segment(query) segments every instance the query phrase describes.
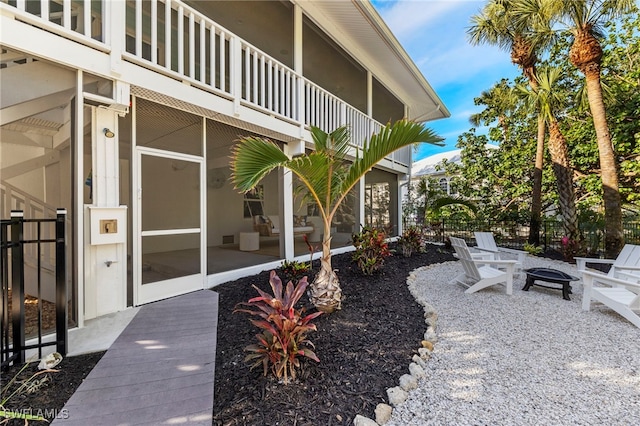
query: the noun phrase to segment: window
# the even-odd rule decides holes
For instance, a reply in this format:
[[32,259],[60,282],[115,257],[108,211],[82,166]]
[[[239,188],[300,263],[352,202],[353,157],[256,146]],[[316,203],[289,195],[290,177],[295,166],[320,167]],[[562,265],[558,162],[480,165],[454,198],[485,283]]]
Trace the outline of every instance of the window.
[[447,178],[444,177],[439,179],[439,185],[442,191],[448,194],[449,194],[449,183]]
[[249,191],[244,194],[244,218],[251,218],[256,215],[263,215],[264,191],[263,185],[257,185],[255,188]]

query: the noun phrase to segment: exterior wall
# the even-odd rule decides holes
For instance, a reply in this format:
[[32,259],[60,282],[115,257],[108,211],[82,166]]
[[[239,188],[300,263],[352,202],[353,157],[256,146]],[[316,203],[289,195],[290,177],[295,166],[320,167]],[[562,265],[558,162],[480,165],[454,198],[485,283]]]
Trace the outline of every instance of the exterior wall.
[[[151,130],[133,136],[132,99],[145,99],[185,114],[192,114],[204,130],[211,122],[224,123],[234,134],[216,135],[215,142],[250,133],[277,139],[287,152],[294,153],[311,140],[306,126],[313,124],[329,130],[346,123],[353,127],[356,146],[380,126],[370,115],[392,119],[404,116],[403,105],[383,84],[371,83],[371,73],[306,16],[300,21],[300,8],[289,2],[177,2],[165,3],[174,9],[154,10],[151,2],[93,2],[93,10],[83,10],[81,3],[60,12],[61,22],[41,21],[32,1],[23,12],[8,4],[1,2],[2,46],[37,61],[22,74],[2,68],[1,74],[16,84],[3,85],[3,121],[14,114],[17,121],[22,119],[16,105],[55,98],[64,108],[62,121],[67,141],[52,144],[59,159],[15,178],[13,182],[43,200],[55,199],[69,206],[73,222],[76,270],[71,272],[76,281],[79,321],[114,312],[135,303],[134,283],[141,280],[132,270],[141,267],[132,255],[142,250],[135,241],[140,231],[135,225],[134,199],[139,196],[133,147],[152,140],[156,148],[180,152],[186,139],[172,137],[156,141]],[[208,187],[206,177],[199,184],[206,187],[203,206],[207,224],[201,229],[205,245],[220,245],[224,236],[252,230],[251,220],[243,217],[241,196],[229,184],[220,188]],[[286,218],[280,244],[281,258],[294,258],[292,215],[304,213],[304,208],[293,203],[290,174],[276,172],[265,179],[264,212]],[[125,239],[99,244],[91,240],[91,229],[97,219],[96,212],[106,211],[122,218]],[[391,197],[398,198],[397,174],[406,173],[410,162],[410,148],[383,161],[390,188]],[[169,10],[186,18],[178,20],[179,30],[153,33],[148,17]],[[2,139],[2,168],[43,155],[48,150],[25,148],[15,155]],[[189,154],[204,157],[206,170],[220,169],[228,177],[226,155],[211,156],[216,149],[202,136],[203,151]],[[266,24],[265,13],[282,23],[272,37],[262,37],[267,31],[255,31]],[[202,281],[202,287],[234,277],[232,271]],[[355,200],[356,223],[363,223],[362,200]],[[163,200],[156,200],[145,211],[164,210]],[[302,69],[290,70],[298,61],[296,46],[301,46]],[[399,212],[391,202],[391,220],[398,225]],[[264,8],[264,15],[241,12],[250,8]],[[295,22],[304,22],[301,32],[293,34]],[[147,253],[160,252],[168,248],[158,244]],[[105,137],[104,128],[112,129],[116,137]],[[33,103],[33,115],[44,112]],[[143,9],[137,13],[131,7],[142,4]],[[56,70],[43,78],[43,69]],[[215,48],[204,51],[211,39]],[[166,200],[180,206],[181,199]],[[84,181],[91,176],[91,189]],[[225,27],[216,26],[216,16]],[[74,98],[80,106],[72,109]],[[374,171],[367,179],[377,179]],[[363,194],[362,184],[355,193]]]

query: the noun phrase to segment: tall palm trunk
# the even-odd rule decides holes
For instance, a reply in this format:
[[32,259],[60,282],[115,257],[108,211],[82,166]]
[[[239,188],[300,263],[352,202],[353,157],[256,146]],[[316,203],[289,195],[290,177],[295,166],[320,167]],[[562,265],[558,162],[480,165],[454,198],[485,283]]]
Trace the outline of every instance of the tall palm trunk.
[[605,215],[605,250],[608,257],[615,257],[620,251],[624,243],[622,224],[621,199],[619,190],[617,164],[605,115],[605,110],[602,95],[602,90],[600,82],[600,72],[594,74],[590,73],[586,75],[588,97],[597,138],[603,191],[603,196]]
[[544,152],[545,136],[546,124],[541,114],[538,118],[537,129],[537,138],[535,164],[533,174],[532,199],[531,210],[530,227],[528,241],[529,243],[537,246],[540,245],[541,218],[542,206],[542,184]]
[[308,291],[308,297],[317,309],[326,313],[331,313],[341,308],[342,295],[338,277],[332,268],[331,259],[331,239],[330,224],[325,223],[322,245],[322,253],[320,269]]
[[[537,126],[537,137],[535,163],[533,174],[532,196],[530,226],[528,242],[537,246],[540,244],[541,215],[542,209],[542,172],[544,157],[545,132],[546,128],[544,117],[539,112]],[[539,87],[535,75],[535,65],[531,65],[528,70],[523,70],[524,75],[527,76],[530,87],[535,90]]]
[[569,162],[568,150],[565,138],[558,126],[558,122],[554,118],[549,125],[549,149],[553,165],[552,166],[556,179],[559,198],[560,210],[563,220],[563,226],[566,236],[572,240],[577,241],[579,237],[578,221],[573,186],[573,176],[572,169]]
[[600,68],[602,53],[601,46],[591,32],[591,26],[585,26],[576,32],[575,39],[570,52],[570,59],[573,65],[585,74],[588,99],[596,133],[599,155],[605,215],[605,252],[607,257],[615,258],[622,248],[624,240],[622,225],[621,199],[619,191],[617,165],[606,118],[600,78]]

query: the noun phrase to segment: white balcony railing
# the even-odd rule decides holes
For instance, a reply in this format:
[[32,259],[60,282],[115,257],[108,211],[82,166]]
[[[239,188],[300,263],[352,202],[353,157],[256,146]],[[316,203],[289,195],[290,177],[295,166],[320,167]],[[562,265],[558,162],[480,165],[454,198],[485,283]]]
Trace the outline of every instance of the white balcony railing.
[[[0,0],[17,9],[16,15],[32,24],[93,47],[101,43],[101,50],[120,55],[126,60],[232,100],[236,103],[263,111],[280,119],[302,126],[314,125],[329,132],[341,125],[349,125],[353,145],[361,146],[366,138],[381,128],[381,124],[352,106],[330,93],[222,27],[212,20],[179,0],[127,0],[122,20],[115,19],[114,8],[122,6],[124,2],[101,0],[72,1],[68,0]],[[410,147],[393,153],[390,160],[406,165],[411,161]],[[118,40],[122,37],[112,37],[113,32],[124,31],[124,47],[108,46],[107,40]]]

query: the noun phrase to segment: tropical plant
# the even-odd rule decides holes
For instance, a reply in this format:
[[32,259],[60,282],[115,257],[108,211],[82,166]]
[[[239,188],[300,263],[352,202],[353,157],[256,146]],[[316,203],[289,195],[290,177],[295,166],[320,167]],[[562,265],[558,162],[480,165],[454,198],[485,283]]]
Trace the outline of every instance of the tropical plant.
[[547,123],[549,130],[549,140],[548,144],[552,162],[552,167],[556,178],[560,209],[566,236],[573,240],[579,240],[578,216],[576,208],[573,178],[573,171],[569,159],[569,152],[565,136],[562,132],[557,118],[558,110],[563,106],[563,96],[555,88],[561,76],[561,70],[557,68],[546,68],[538,71],[536,76],[537,84],[535,88],[522,85],[517,86],[533,109],[537,110]]
[[540,0],[518,0],[521,19],[535,19],[546,27],[552,27],[558,22],[564,24],[573,36],[573,41],[569,54],[569,61],[585,75],[588,100],[596,134],[599,156],[605,215],[605,251],[607,256],[616,257],[625,242],[622,227],[622,213],[618,174],[618,166],[607,121],[601,81],[601,70],[603,51],[600,41],[603,36],[602,25],[606,22],[623,16],[634,11],[635,0],[551,0],[541,7]]
[[404,256],[409,258],[414,252],[419,253],[423,249],[424,241],[424,237],[421,229],[415,226],[412,226],[405,229],[402,234],[398,241],[398,245],[401,249]]
[[249,320],[263,332],[256,335],[258,343],[246,347],[245,351],[250,352],[245,358],[245,362],[251,363],[251,370],[262,365],[265,377],[270,369],[278,379],[282,379],[285,384],[289,382],[289,377],[296,379],[296,369],[300,367],[300,357],[305,357],[319,362],[318,358],[311,348],[313,344],[307,339],[307,334],[311,331],[317,331],[316,325],[310,322],[321,315],[320,311],[304,316],[305,308],[296,309],[295,305],[304,293],[308,283],[306,277],[302,277],[295,287],[290,280],[287,284],[284,293],[281,279],[277,275],[275,271],[271,271],[269,282],[274,295],[267,293],[254,286],[259,295],[245,303],[239,303],[234,309],[233,313],[244,312],[259,318]]
[[319,310],[329,313],[341,308],[342,295],[339,280],[331,265],[331,223],[341,204],[349,192],[374,165],[398,149],[422,142],[438,144],[442,139],[431,130],[420,124],[404,119],[392,124],[388,124],[362,144],[362,148],[356,150],[356,154],[352,161],[347,161],[348,154],[354,150],[350,143],[350,135],[347,126],[342,126],[328,133],[317,127],[312,126],[310,130],[314,145],[314,149],[311,153],[290,159],[273,141],[259,137],[245,137],[233,148],[231,164],[233,181],[236,189],[243,191],[251,190],[272,170],[282,167],[291,170],[301,181],[307,192],[307,197],[317,205],[323,225],[322,255],[320,269],[309,289],[309,299]]
[[[486,43],[510,51],[512,62],[521,68],[531,87],[536,88],[535,69],[538,58],[537,53],[547,48],[553,40],[551,31],[546,30],[536,19],[542,17],[537,15],[533,16],[529,19],[523,18],[516,6],[519,0],[489,0],[480,13],[471,17],[472,26],[467,31],[470,42],[475,45]],[[542,205],[542,172],[544,152],[545,124],[543,118],[539,116],[537,130],[537,140],[532,193],[529,242],[535,244],[539,244],[539,239]],[[543,3],[549,0],[535,0]]]
[[281,271],[285,278],[296,281],[296,282],[304,276],[309,273],[310,269],[310,265],[304,262],[285,260],[281,266]]
[[524,251],[525,251],[530,254],[534,255],[538,255],[539,254],[543,251],[543,247],[541,246],[537,246],[529,243],[525,243],[523,247]]
[[391,256],[391,252],[386,241],[386,237],[385,232],[379,229],[367,226],[364,226],[359,234],[354,233],[352,236],[352,241],[355,248],[352,258],[355,261],[362,272],[367,275],[371,275],[381,269],[384,264],[385,257]]

